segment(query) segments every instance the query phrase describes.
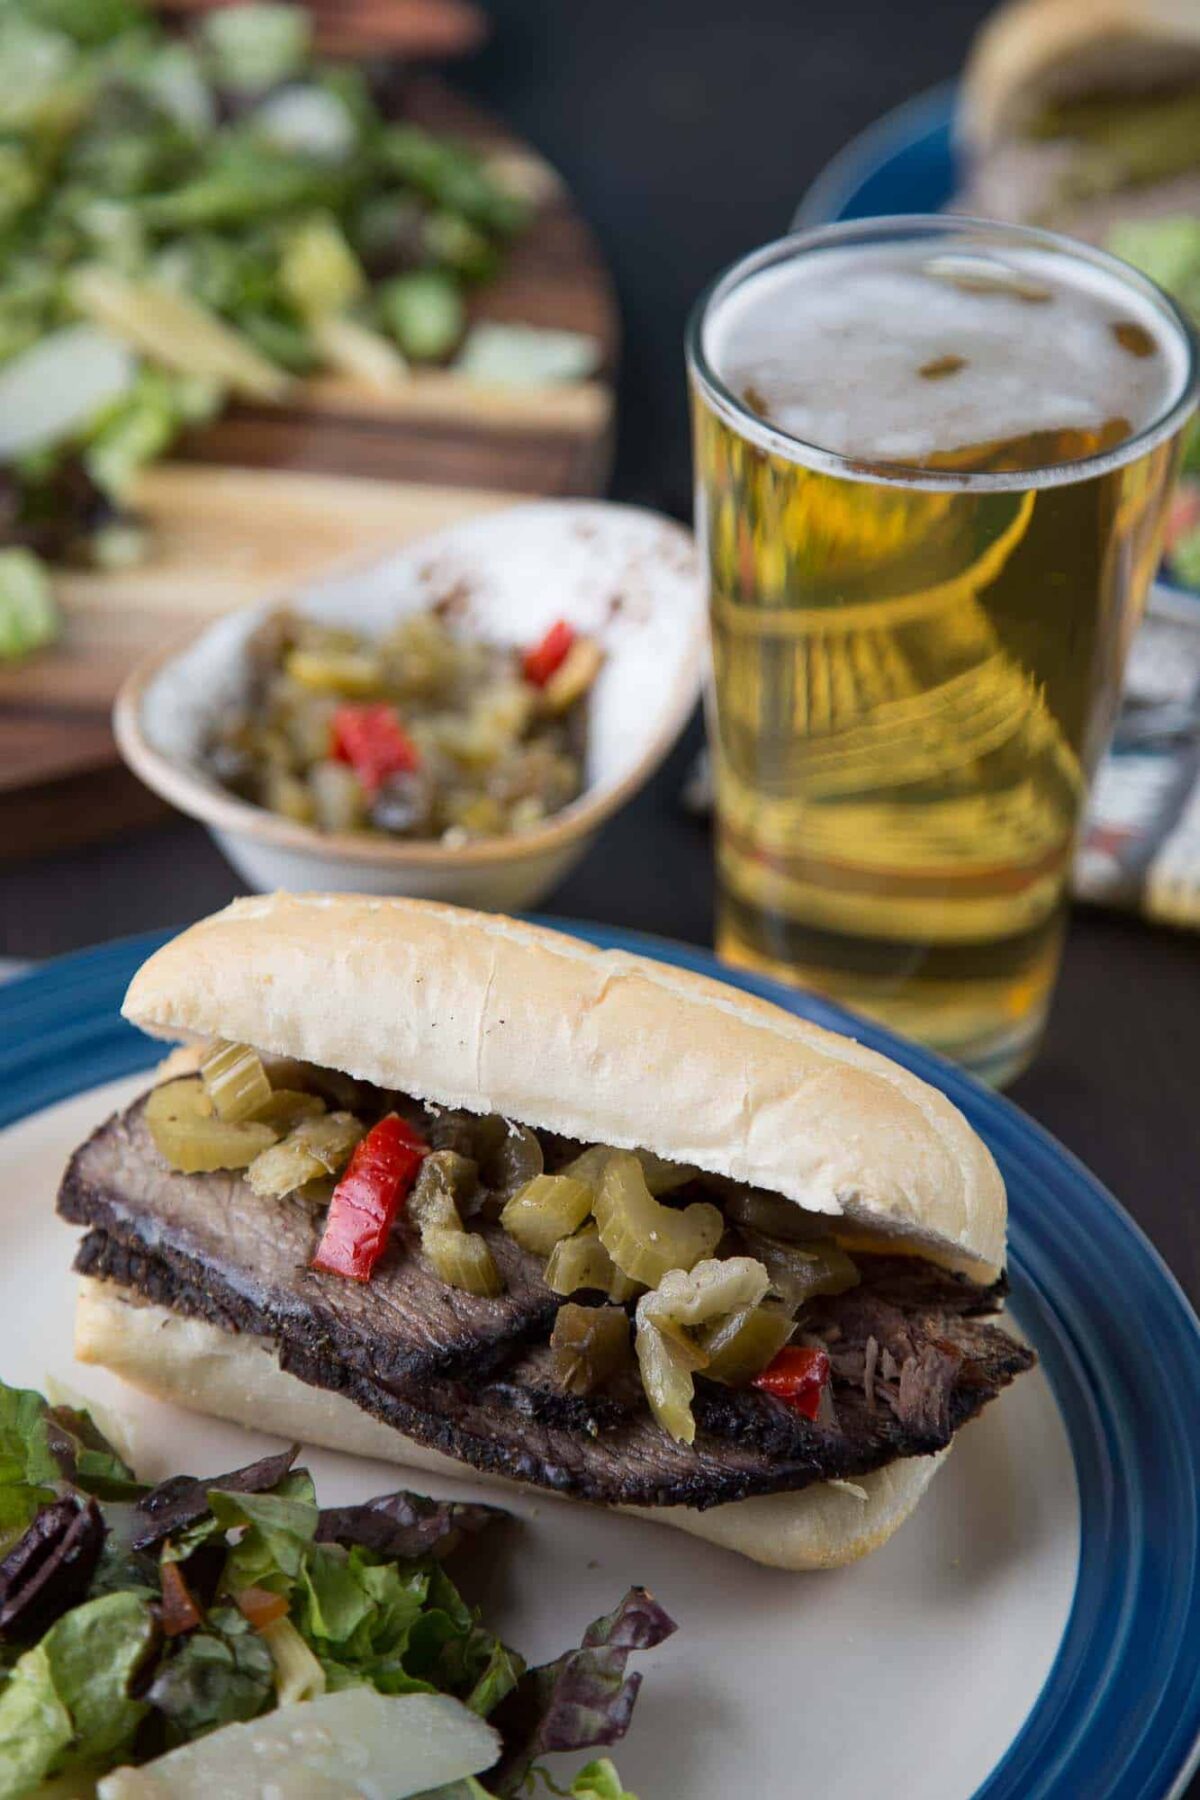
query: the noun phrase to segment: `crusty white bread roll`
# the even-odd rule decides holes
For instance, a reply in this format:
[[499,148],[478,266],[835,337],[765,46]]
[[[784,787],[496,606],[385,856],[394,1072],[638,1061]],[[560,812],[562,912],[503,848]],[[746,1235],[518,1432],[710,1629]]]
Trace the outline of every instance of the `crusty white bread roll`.
[[235,1039],[441,1104],[509,1118],[592,1143],[642,1149],[784,1195],[810,1211],[842,1216],[879,1237],[899,1241],[986,1282],[1003,1267],[1006,1221],[1005,1187],[989,1151],[946,1097],[884,1057],[716,981],[621,952],[600,951],[562,934],[506,918],[415,900],[280,894],[239,900],[165,945],[135,975],[122,1011],[152,1036],[177,1040]]
[[1200,4],[1195,0],[1004,0],[977,36],[964,73],[958,124],[962,140],[974,155],[982,153],[1019,134],[1047,103],[1092,93],[1136,92],[1200,79]]
[[[155,1036],[193,1044],[224,1037],[332,1069],[437,1104],[496,1114],[591,1143],[638,1148],[780,1194],[811,1211],[839,1218],[846,1237],[914,1251],[987,1282],[1004,1267],[1006,1196],[995,1162],[959,1112],[942,1095],[885,1058],[723,984],[625,953],[602,952],[547,929],[427,902],[347,896],[274,895],[241,900],[165,945],[135,976],[125,1002],[125,1016]],[[84,1280],[78,1305],[76,1352],[82,1361],[102,1364],[142,1390],[202,1411],[314,1443],[462,1476],[463,1465],[413,1442],[343,1399],[284,1373],[269,1343],[168,1312],[113,1284]],[[848,1563],[884,1542],[910,1513],[942,1460],[943,1456],[902,1458],[851,1486],[835,1483],[698,1510],[680,1507],[645,1509],[643,1514],[779,1568],[808,1569]],[[162,1072],[183,1073],[195,1055],[177,1050]]]
[[[280,1368],[271,1346],[260,1339],[226,1333],[198,1319],[181,1317],[106,1282],[81,1279],[76,1313],[75,1352],[78,1361],[104,1366],[146,1394],[278,1436],[460,1479],[477,1479],[474,1472],[453,1459],[405,1437],[340,1395],[310,1387]],[[847,1565],[881,1546],[910,1515],[948,1452],[936,1456],[901,1459],[850,1484],[816,1484],[797,1493],[763,1496],[699,1511],[682,1507],[617,1509],[669,1525],[770,1566],[798,1572]]]

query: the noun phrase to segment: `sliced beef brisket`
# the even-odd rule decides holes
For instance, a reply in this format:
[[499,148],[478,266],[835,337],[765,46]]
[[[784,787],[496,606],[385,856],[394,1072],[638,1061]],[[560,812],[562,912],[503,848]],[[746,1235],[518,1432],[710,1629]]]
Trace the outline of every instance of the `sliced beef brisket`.
[[696,1444],[678,1445],[654,1423],[636,1386],[582,1399],[556,1386],[545,1341],[559,1301],[541,1280],[540,1265],[495,1227],[484,1227],[507,1285],[500,1300],[480,1300],[443,1286],[402,1231],[367,1288],[309,1270],[321,1220],[298,1201],[263,1203],[237,1175],[180,1176],[163,1167],[136,1107],[108,1123],[76,1154],[64,1180],[58,1205],[66,1218],[89,1227],[75,1266],[173,1309],[274,1342],[283,1366],[309,1384],[337,1391],[415,1440],[486,1470],[598,1502],[702,1507],[868,1473],[899,1456],[932,1453],[1034,1358],[980,1315],[995,1309],[998,1294],[911,1257],[860,1256],[861,1286],[811,1306],[802,1325],[828,1345],[834,1373],[833,1417],[813,1424],[766,1395],[696,1381]]

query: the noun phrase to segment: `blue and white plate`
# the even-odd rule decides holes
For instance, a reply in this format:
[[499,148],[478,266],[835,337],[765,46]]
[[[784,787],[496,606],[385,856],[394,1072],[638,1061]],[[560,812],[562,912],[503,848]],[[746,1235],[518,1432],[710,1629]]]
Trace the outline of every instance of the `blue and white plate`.
[[[1160,1800],[1180,1792],[1200,1751],[1200,1325],[1144,1236],[1084,1168],[1008,1103],[929,1055],[812,998],[725,970],[697,950],[590,926],[566,927],[595,943],[630,948],[759,993],[834,1030],[851,1031],[949,1093],[992,1147],[1009,1185],[1013,1318],[1038,1349],[1041,1365],[968,1429],[911,1521],[872,1559],[833,1574],[782,1577],[657,1526],[520,1492],[511,1503],[526,1523],[488,1601],[513,1640],[537,1655],[553,1653],[632,1581],[648,1582],[680,1622],[679,1635],[651,1657],[634,1729],[619,1758],[626,1781],[647,1800],[791,1800],[802,1795],[831,1800]],[[60,961],[0,989],[0,1375],[33,1386],[57,1379],[121,1415],[132,1453],[149,1475],[232,1466],[268,1440],[146,1399],[71,1360],[73,1232],[52,1216],[53,1193],[67,1153],[113,1106],[124,1101],[162,1052],[117,1017],[130,974],[159,939],[124,941]],[[362,1498],[397,1484],[396,1470],[317,1452],[309,1459],[331,1500]],[[483,1489],[420,1477],[439,1492]]]
[[[851,140],[831,160],[807,190],[793,219],[793,228],[800,229],[833,222],[892,214],[939,212],[949,203],[958,186],[953,124],[956,96],[955,83],[945,83],[917,96],[889,112]],[[1160,576],[1156,591],[1192,606],[1200,600],[1198,591]]]

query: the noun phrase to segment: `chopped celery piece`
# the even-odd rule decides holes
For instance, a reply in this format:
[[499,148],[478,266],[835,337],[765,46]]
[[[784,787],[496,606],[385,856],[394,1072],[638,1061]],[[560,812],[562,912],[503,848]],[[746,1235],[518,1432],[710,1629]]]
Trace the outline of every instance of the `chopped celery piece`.
[[706,1329],[700,1340],[708,1359],[705,1371],[706,1377],[731,1386],[743,1386],[771,1362],[788,1341],[795,1328],[795,1322],[787,1308],[769,1304],[746,1306]]
[[271,1099],[271,1087],[261,1061],[256,1052],[244,1044],[221,1042],[214,1046],[201,1063],[201,1078],[218,1117],[228,1123],[238,1123],[253,1116]]
[[[579,636],[571,646],[565,659],[541,690],[540,703],[544,711],[554,714],[564,713],[586,695],[592,686],[604,661],[604,653],[597,639]],[[669,1191],[693,1178],[696,1171],[683,1165],[672,1163],[641,1150],[639,1157],[647,1173],[647,1179],[653,1193]]]
[[313,319],[324,319],[342,314],[365,290],[366,282],[363,270],[336,222],[328,214],[315,216],[303,222],[287,239],[280,262],[280,281],[285,297],[300,315]]
[[459,289],[449,277],[434,270],[421,270],[400,276],[385,284],[379,295],[379,307],[384,321],[405,356],[415,361],[440,360],[451,352],[461,337],[465,321],[465,310]]
[[286,1135],[302,1122],[322,1116],[326,1110],[326,1102],[317,1095],[308,1092],[280,1087],[272,1088],[269,1098],[254,1114],[256,1120],[269,1124]]
[[535,387],[579,381],[593,375],[599,367],[601,350],[598,340],[582,333],[482,320],[472,327],[454,366],[466,377],[485,385]]
[[725,1223],[717,1207],[698,1201],[681,1211],[665,1206],[651,1196],[638,1158],[630,1152],[612,1152],[605,1163],[595,1195],[594,1212],[601,1240],[618,1269],[631,1279],[655,1288],[670,1270],[686,1270],[712,1254],[723,1233]]
[[540,1256],[548,1256],[560,1240],[573,1234],[590,1214],[592,1203],[592,1189],[586,1183],[567,1176],[542,1175],[536,1177],[511,1197],[501,1213],[500,1223],[523,1249]]
[[206,376],[252,398],[278,400],[288,388],[288,376],[265,359],[243,336],[193,299],[153,281],[131,282],[111,269],[92,264],[76,270],[69,283],[72,301],[83,314],[157,363],[185,374]]
[[696,1429],[692,1409],[694,1395],[693,1362],[688,1359],[677,1344],[664,1335],[654,1325],[638,1323],[635,1346],[644,1391],[655,1418],[665,1431],[678,1442],[693,1443]]
[[281,1707],[313,1700],[326,1692],[327,1683],[325,1670],[290,1618],[283,1616],[260,1628],[260,1635],[268,1647],[274,1667],[274,1685],[277,1704]]
[[56,446],[83,429],[103,409],[118,401],[133,388],[137,371],[135,358],[118,338],[92,324],[76,323],[53,331],[0,368],[0,463]]
[[245,1168],[275,1141],[276,1133],[268,1124],[252,1122],[227,1123],[217,1118],[201,1079],[188,1077],[154,1088],[145,1105],[145,1121],[158,1151],[172,1167],[186,1174]]
[[364,698],[378,695],[384,687],[383,665],[377,656],[360,652],[333,649],[309,650],[297,648],[288,653],[285,665],[287,675],[306,689],[316,693]]
[[336,1112],[299,1120],[284,1139],[263,1150],[249,1166],[247,1179],[254,1192],[263,1198],[282,1198],[316,1180],[340,1174],[366,1129],[349,1113]]
[[439,1224],[424,1226],[421,1233],[422,1249],[443,1281],[456,1288],[479,1296],[493,1297],[503,1292],[503,1286],[489,1247],[481,1236],[461,1229]]
[[308,13],[300,6],[250,2],[208,12],[202,24],[202,41],[210,56],[212,77],[219,87],[243,94],[261,93],[290,80],[303,70],[311,49],[311,25]]
[[387,389],[404,380],[408,373],[407,364],[392,344],[378,332],[349,317],[323,317],[312,322],[312,337],[317,350],[331,368],[340,373],[374,388]]
[[675,1269],[665,1274],[657,1289],[644,1295],[638,1302],[636,1349],[647,1398],[658,1421],[677,1442],[694,1442],[695,1428],[692,1409],[694,1371],[707,1368],[711,1352],[706,1342],[693,1334],[700,1327],[763,1301],[769,1286],[766,1268],[749,1257],[739,1257],[703,1261],[689,1271]]
[[615,1306],[589,1307],[567,1304],[559,1308],[550,1340],[554,1358],[555,1378],[564,1391],[584,1396],[601,1388],[631,1365],[629,1320],[624,1310]]
[[60,622],[45,567],[34,553],[21,547],[0,549],[0,661],[16,659],[53,642],[59,634]]
[[791,1242],[745,1227],[742,1234],[747,1247],[769,1272],[772,1287],[794,1311],[816,1295],[837,1295],[857,1285],[860,1277],[852,1258],[832,1240],[815,1240],[803,1245]]

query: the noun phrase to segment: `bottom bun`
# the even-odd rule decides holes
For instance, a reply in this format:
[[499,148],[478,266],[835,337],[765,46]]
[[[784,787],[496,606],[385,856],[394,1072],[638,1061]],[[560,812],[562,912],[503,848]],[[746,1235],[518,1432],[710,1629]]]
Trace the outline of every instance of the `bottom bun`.
[[[176,1315],[108,1282],[82,1278],[76,1310],[75,1353],[79,1362],[102,1365],[146,1394],[275,1435],[457,1478],[479,1479],[478,1472],[452,1458],[419,1445],[338,1395],[308,1385],[280,1368],[271,1345],[264,1339],[228,1333],[202,1321]],[[617,1509],[656,1523],[671,1525],[763,1564],[794,1571],[836,1567],[855,1561],[885,1543],[913,1510],[949,1450],[932,1457],[902,1459],[860,1479],[855,1491],[825,1482],[796,1493],[758,1497],[701,1511],[682,1507]]]

